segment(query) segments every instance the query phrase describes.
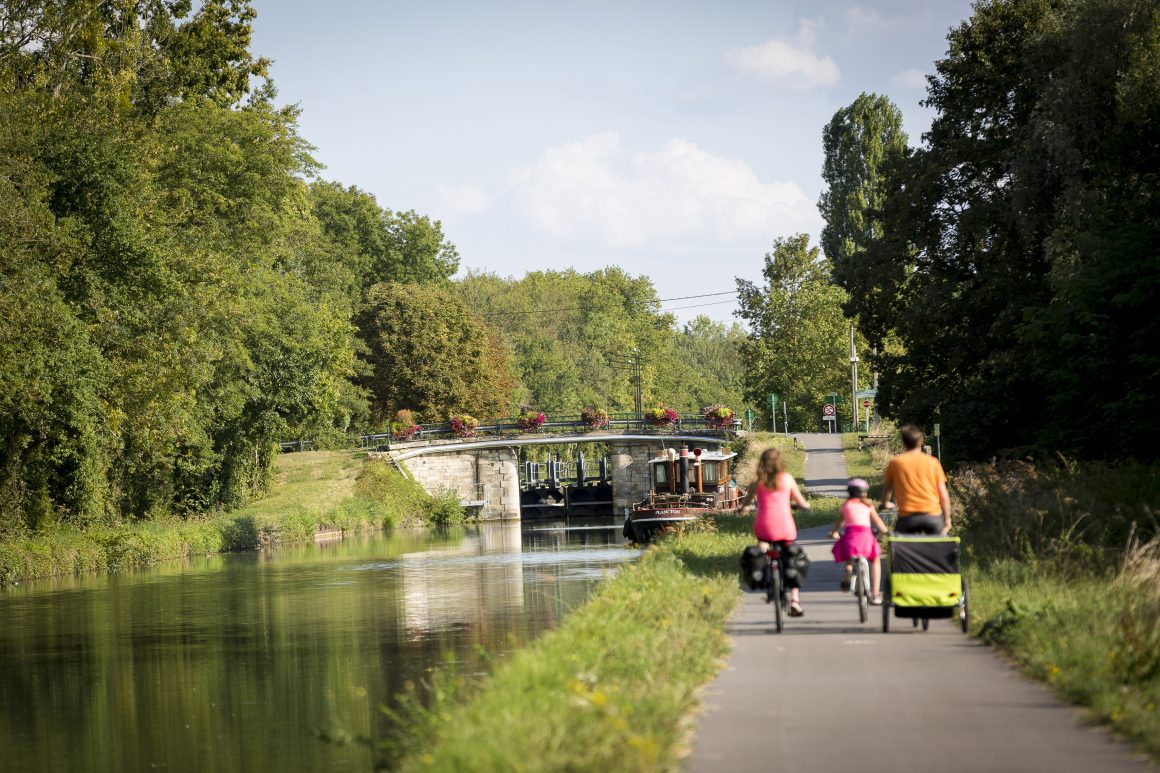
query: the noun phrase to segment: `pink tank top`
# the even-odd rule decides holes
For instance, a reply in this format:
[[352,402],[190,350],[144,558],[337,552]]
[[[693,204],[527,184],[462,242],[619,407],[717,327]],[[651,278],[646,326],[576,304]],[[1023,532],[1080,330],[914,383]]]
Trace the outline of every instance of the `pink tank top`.
[[862,526],[869,527],[871,524],[871,508],[857,499],[848,499],[841,507],[840,512],[842,516],[844,526]]
[[790,507],[790,489],[794,478],[787,472],[780,472],[777,477],[778,489],[770,490],[759,484],[757,492],[757,513],[754,526],[754,533],[757,538],[767,542],[796,540],[797,531]]

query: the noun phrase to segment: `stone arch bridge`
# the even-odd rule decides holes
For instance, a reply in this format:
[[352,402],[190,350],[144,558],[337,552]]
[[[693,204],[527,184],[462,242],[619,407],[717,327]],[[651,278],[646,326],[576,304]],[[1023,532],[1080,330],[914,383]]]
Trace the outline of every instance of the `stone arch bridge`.
[[613,513],[621,513],[643,497],[649,487],[647,462],[665,448],[694,447],[717,448],[727,444],[733,435],[724,431],[702,430],[650,433],[609,430],[555,435],[532,434],[501,438],[430,440],[392,444],[390,450],[371,453],[396,465],[431,493],[449,489],[456,491],[463,503],[479,507],[481,519],[520,519],[519,447],[526,446],[595,443],[607,444],[610,449],[610,471],[613,493]]

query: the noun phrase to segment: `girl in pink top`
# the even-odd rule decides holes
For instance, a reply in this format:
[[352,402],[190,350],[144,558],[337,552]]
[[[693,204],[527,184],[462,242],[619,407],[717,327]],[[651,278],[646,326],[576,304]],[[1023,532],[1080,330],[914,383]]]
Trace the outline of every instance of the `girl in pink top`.
[[[887,529],[868,497],[868,485],[865,480],[857,478],[849,481],[847,488],[850,496],[841,507],[839,517],[831,532],[831,537],[838,540],[832,550],[835,560],[840,563],[846,563],[845,573],[840,585],[843,591],[850,591],[853,567],[849,560],[861,556],[870,560],[872,604],[881,604],[880,582],[881,574],[879,545],[871,529],[872,524],[885,534]],[[839,528],[844,529],[839,537]]]
[[[783,549],[796,540],[797,531],[791,508],[791,499],[803,509],[808,511],[809,507],[792,475],[784,470],[784,463],[778,450],[772,447],[764,451],[758,462],[754,482],[739,506],[744,510],[756,497],[757,511],[754,526],[754,532],[763,551],[769,550],[771,543],[781,542]],[[799,598],[799,589],[793,586],[790,590],[790,616],[801,616],[803,612]]]

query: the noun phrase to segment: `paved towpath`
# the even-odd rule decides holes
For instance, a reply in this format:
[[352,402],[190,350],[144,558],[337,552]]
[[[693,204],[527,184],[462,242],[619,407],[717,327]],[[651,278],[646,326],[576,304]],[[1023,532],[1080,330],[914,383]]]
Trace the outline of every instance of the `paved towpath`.
[[[1149,769],[1127,746],[1112,742],[1105,732],[1079,725],[1080,712],[1059,702],[1043,687],[1021,677],[1015,670],[948,621],[932,620],[928,633],[912,627],[908,620],[893,619],[891,634],[881,633],[881,609],[872,607],[869,622],[860,625],[852,595],[838,592],[839,569],[833,562],[826,527],[803,530],[799,538],[813,561],[808,587],[803,592],[804,618],[787,618],[784,633],[775,633],[772,610],[761,594],[745,594],[729,627],[733,648],[725,667],[701,694],[706,707],[695,720],[693,749],[683,768],[691,773],[744,773],[748,771],[832,772],[847,769],[868,772],[931,771],[1004,773],[1021,771],[1090,772],[1142,771]],[[839,435],[803,435],[807,450],[806,482],[814,492],[845,478]]]

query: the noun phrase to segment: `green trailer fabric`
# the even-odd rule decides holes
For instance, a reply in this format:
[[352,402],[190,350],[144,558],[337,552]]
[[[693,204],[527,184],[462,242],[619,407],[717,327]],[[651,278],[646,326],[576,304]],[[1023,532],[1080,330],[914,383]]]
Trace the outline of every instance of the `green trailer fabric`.
[[953,606],[959,603],[962,585],[961,576],[957,574],[892,574],[890,578],[890,586],[891,602],[897,606],[905,606],[936,607]]
[[962,589],[962,581],[959,566],[959,539],[955,537],[892,537],[888,542],[890,603],[900,607],[947,607],[959,604]]

